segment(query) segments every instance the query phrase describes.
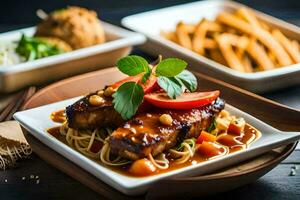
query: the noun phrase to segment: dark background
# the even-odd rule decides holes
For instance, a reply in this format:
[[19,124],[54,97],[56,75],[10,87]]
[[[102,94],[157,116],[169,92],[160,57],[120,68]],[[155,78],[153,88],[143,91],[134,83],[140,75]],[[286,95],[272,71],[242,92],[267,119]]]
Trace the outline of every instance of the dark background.
[[[97,194],[70,177],[57,170],[40,159],[35,154],[30,159],[20,163],[20,165],[17,169],[0,172],[0,200],[9,200],[32,199],[36,200],[53,199],[57,200],[64,199],[84,199],[88,200],[97,199],[103,199]],[[70,1],[60,0],[5,0],[0,3],[0,32],[4,32],[24,27],[32,26],[39,22],[39,19],[35,13],[37,9],[42,9],[48,12],[71,5],[77,5],[92,9],[96,11],[102,20],[118,25],[123,17],[133,14],[141,12],[189,2],[193,2],[190,0],[87,0],[74,0]],[[246,200],[261,199],[266,200],[299,199],[300,193],[300,172],[295,176],[289,176],[292,167],[296,165],[300,165],[300,150],[294,152],[291,156],[269,173],[255,182],[232,191],[202,199],[219,200],[229,199],[234,200],[242,199]],[[300,25],[300,0],[244,0],[239,2],[266,13],[295,24]],[[295,108],[300,108],[300,86],[296,86],[269,93],[262,95]],[[40,176],[40,183],[36,184],[35,180],[28,179],[30,175]],[[28,177],[23,181],[21,177]]]
[[[28,26],[35,25],[39,20],[35,13],[38,8],[42,9],[48,12],[70,5],[76,5],[85,7],[96,10],[101,19],[108,22],[119,25],[120,23],[120,19],[128,15],[154,9],[183,3],[192,2],[192,0],[68,0],[70,1],[62,0],[7,0],[1,1],[0,10],[0,32]],[[300,0],[240,0],[238,1],[251,7],[282,19],[288,20],[289,22],[296,23],[300,18]]]

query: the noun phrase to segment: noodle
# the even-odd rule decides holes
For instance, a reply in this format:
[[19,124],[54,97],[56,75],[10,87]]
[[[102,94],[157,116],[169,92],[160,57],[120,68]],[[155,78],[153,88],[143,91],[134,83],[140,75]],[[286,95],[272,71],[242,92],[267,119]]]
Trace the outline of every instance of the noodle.
[[165,169],[169,168],[169,160],[166,158],[164,153],[162,153],[158,155],[156,159],[153,158],[152,154],[149,154],[148,159],[149,157],[149,159],[152,163],[153,165],[159,169]]
[[221,146],[221,149],[222,147],[224,151],[220,154],[209,158],[207,159],[209,160],[221,157],[228,154],[229,152],[229,148],[226,146],[219,144],[217,144]]
[[[69,129],[68,125],[66,121],[60,126],[59,131],[61,135],[65,136],[66,142],[71,146],[72,146],[81,153],[91,158],[98,160],[107,165],[114,166],[119,166],[124,165],[130,163],[130,161],[126,160],[119,156],[114,159],[111,159],[109,143],[108,143],[106,138],[112,133],[112,130],[108,128],[103,129],[87,130],[78,130],[70,128]],[[90,151],[95,143],[96,142],[100,142],[102,145],[97,152]]]
[[184,163],[194,156],[195,150],[196,152],[197,147],[196,143],[194,139],[187,139],[183,141],[181,145],[182,149],[182,151],[174,149],[170,149],[169,151],[172,157],[176,159],[175,160],[174,162],[177,164],[181,164]]
[[130,161],[129,160],[121,159],[123,158],[119,156],[115,159],[114,160],[110,160],[110,150],[109,143],[105,141],[101,151],[100,158],[101,161],[105,164],[111,166],[119,166],[124,165],[130,163]]

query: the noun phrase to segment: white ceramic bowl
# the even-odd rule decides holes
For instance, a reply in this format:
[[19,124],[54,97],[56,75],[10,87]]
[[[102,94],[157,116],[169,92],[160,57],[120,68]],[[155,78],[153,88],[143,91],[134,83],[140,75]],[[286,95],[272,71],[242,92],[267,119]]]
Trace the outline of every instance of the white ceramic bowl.
[[[243,73],[236,71],[187,49],[160,36],[160,31],[170,31],[175,29],[176,25],[179,21],[183,21],[187,23],[196,23],[203,18],[213,19],[222,11],[232,12],[245,5],[230,1],[216,0],[207,0],[170,7],[142,13],[126,17],[122,19],[122,24],[126,27],[146,35],[149,41],[141,47],[149,53],[155,55],[161,54],[168,57],[172,57],[177,56],[187,60],[193,70],[201,72],[213,77],[217,78],[251,91],[258,92],[264,92],[281,88],[297,84],[300,84],[300,64],[296,64],[267,71],[252,73]],[[271,27],[280,29],[282,32],[290,38],[300,41],[300,28],[291,24],[287,23],[283,21],[255,10],[253,10],[258,18]]]
[[[133,45],[137,45],[142,43],[147,39],[141,34],[132,32],[110,24],[103,22],[102,23],[107,40],[105,43],[92,46],[57,55],[43,58],[36,60],[19,64],[12,66],[0,66],[0,92],[11,92],[27,86],[42,84],[43,83],[60,79],[78,74],[96,70],[101,68],[114,66],[116,61],[120,58],[129,54]],[[30,36],[34,34],[35,30],[35,27],[27,28],[0,34],[0,41],[18,41],[23,33]]]

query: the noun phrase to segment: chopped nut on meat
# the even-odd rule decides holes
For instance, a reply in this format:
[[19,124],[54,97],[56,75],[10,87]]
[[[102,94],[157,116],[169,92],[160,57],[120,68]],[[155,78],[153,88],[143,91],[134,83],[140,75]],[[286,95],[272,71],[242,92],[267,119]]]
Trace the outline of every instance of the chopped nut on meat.
[[89,103],[94,106],[100,106],[104,104],[105,100],[101,97],[97,95],[93,95],[89,97]]
[[164,114],[160,116],[159,119],[160,123],[164,125],[171,126],[173,121],[172,117],[168,114]]
[[108,97],[112,95],[115,91],[114,88],[110,87],[107,87],[104,92],[104,96]]
[[104,95],[104,91],[102,90],[101,90],[97,92],[97,95],[102,96]]

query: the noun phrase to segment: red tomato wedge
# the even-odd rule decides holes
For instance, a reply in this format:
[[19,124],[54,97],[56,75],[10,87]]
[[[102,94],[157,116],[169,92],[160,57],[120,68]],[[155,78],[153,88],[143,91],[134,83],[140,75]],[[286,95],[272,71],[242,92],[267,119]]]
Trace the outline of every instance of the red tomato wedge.
[[157,78],[153,75],[150,76],[148,80],[144,83],[142,85],[141,81],[143,74],[139,74],[135,76],[131,76],[117,82],[110,86],[116,89],[122,85],[123,83],[128,82],[135,82],[140,84],[143,88],[145,94],[152,92],[158,89],[159,89],[159,85],[157,83]]
[[165,92],[157,93],[153,93],[145,95],[144,98],[146,101],[155,106],[160,108],[171,109],[189,109],[201,107],[207,105],[211,103],[219,96],[220,92],[221,91],[215,90],[217,91],[203,92],[183,93],[183,94],[175,99],[173,99],[169,98]]

